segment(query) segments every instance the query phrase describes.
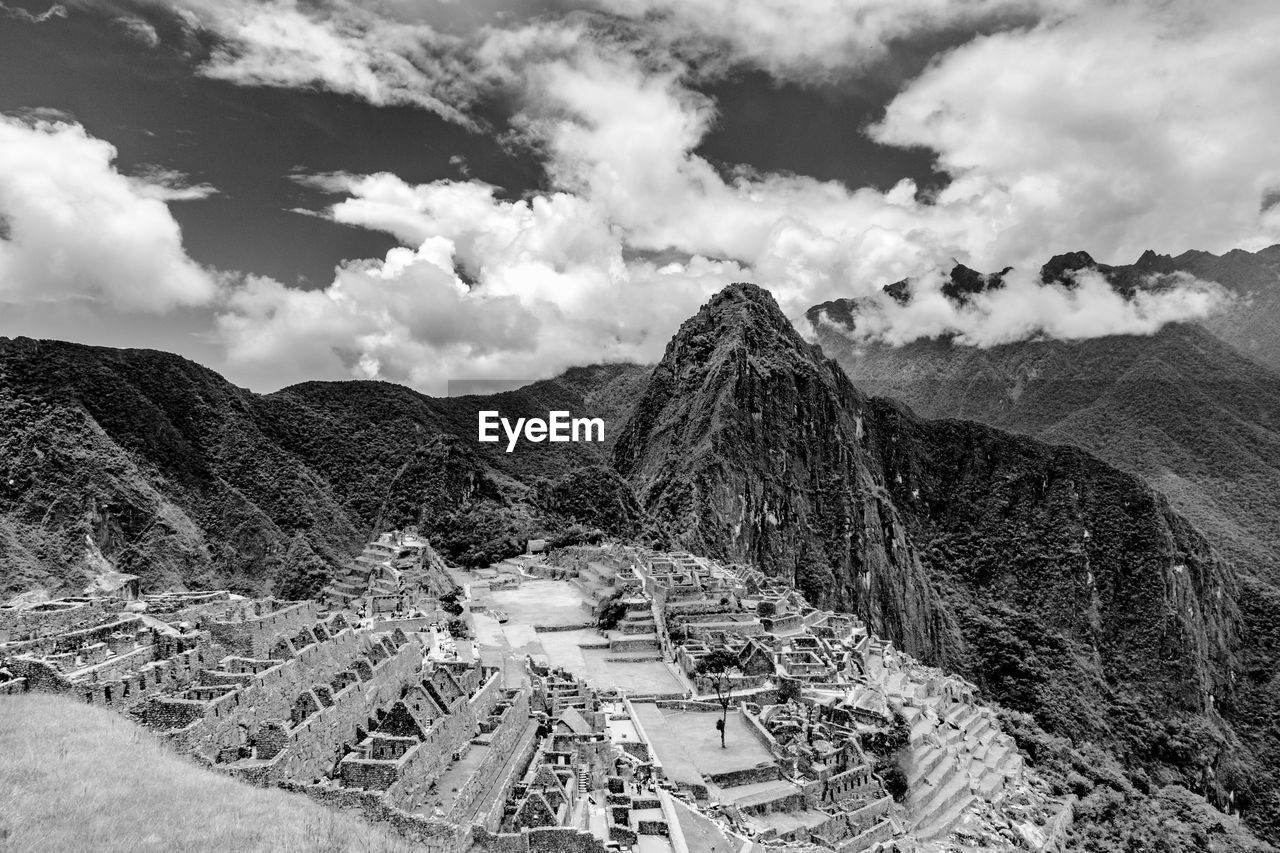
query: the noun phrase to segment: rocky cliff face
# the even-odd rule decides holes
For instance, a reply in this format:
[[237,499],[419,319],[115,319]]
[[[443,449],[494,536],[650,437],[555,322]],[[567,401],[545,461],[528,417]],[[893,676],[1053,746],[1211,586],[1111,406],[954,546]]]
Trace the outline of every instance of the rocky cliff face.
[[[653,521],[674,541],[732,560],[749,560],[790,580],[822,604],[852,609],[913,654],[958,669],[1007,706],[1034,713],[1044,726],[1073,737],[1109,740],[1125,756],[1160,767],[1205,791],[1232,741],[1213,705],[1230,694],[1237,615],[1235,578],[1202,538],[1147,485],[1083,453],[970,423],[923,421],[898,405],[862,396],[837,367],[797,335],[765,290],[736,284],[711,300],[670,342],[615,449],[615,466],[629,479]],[[1195,757],[1169,757],[1151,733],[1166,720],[1195,729]]]
[[836,368],[803,342],[766,292],[751,285],[737,285],[720,293],[674,337],[653,374],[615,448],[615,466],[631,481],[646,511],[669,539],[694,550],[767,567],[825,606],[855,611],[886,636],[892,636],[911,651],[936,661],[953,661],[963,645],[948,609],[941,604],[886,488],[884,472],[866,449],[865,401]]

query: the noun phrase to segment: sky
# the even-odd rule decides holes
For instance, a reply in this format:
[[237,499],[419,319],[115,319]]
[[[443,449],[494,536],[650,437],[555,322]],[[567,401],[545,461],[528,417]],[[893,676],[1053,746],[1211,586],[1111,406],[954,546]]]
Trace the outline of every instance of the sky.
[[[543,378],[583,363],[656,360],[678,325],[727,282],[748,280],[769,288],[798,327],[807,307],[837,297],[860,297],[869,308],[856,334],[893,344],[941,334],[978,347],[1030,338],[1141,334],[1220,309],[1228,296],[1213,283],[1184,278],[1127,300],[1087,273],[1068,285],[1043,285],[1034,274],[1051,255],[1083,249],[1105,263],[1130,263],[1143,251],[1258,249],[1280,241],[1280,115],[1269,81],[1280,79],[1280,7],[1269,0],[1054,0],[61,0],[4,0],[0,5],[0,333],[169,350],[190,357],[259,392],[310,379],[381,378],[442,395],[450,381]],[[1013,266],[1005,287],[960,306],[941,296],[942,272],[958,261],[988,272]],[[913,298],[904,306],[881,296],[884,284],[912,277]]]

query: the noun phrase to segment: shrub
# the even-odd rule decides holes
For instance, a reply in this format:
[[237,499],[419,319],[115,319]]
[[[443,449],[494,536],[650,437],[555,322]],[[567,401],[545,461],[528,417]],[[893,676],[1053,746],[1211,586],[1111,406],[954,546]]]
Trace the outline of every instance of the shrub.
[[601,605],[597,619],[597,626],[602,630],[613,630],[626,614],[627,606],[623,601],[621,590],[604,601]]

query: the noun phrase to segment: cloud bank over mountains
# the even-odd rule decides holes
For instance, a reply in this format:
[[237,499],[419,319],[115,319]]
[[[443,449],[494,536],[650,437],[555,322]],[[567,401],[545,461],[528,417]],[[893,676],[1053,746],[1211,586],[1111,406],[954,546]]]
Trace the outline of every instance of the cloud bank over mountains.
[[943,271],[934,271],[912,279],[902,302],[883,292],[858,299],[852,329],[821,311],[817,319],[856,343],[882,342],[897,347],[921,338],[949,337],[957,344],[984,348],[1030,339],[1076,340],[1116,334],[1152,334],[1168,323],[1203,318],[1230,298],[1221,285],[1181,273],[1163,277],[1151,291],[1137,291],[1131,299],[1120,295],[1097,270],[1079,270],[1062,282],[1043,283],[1037,270],[1025,269],[1004,273],[1001,286],[958,299],[948,298],[943,288],[949,279]]
[[[393,174],[324,174],[303,179],[334,194],[333,206],[313,212],[348,226],[385,232],[402,244],[382,258],[351,259],[319,290],[201,269],[187,258],[164,201],[198,197],[199,186],[116,174],[108,145],[73,124],[6,120],[0,132],[27,151],[23,169],[66,194],[61,206],[75,210],[74,191],[133,224],[125,238],[92,235],[6,160],[0,167],[0,204],[10,233],[0,245],[0,300],[97,299],[142,312],[195,304],[206,307],[232,376],[251,383],[349,376],[390,379],[439,393],[449,377],[543,377],[574,364],[611,360],[655,360],[678,323],[724,283],[751,279],[770,289],[794,319],[815,303],[838,297],[871,297],[889,282],[916,276],[917,296],[908,306],[882,302],[859,332],[892,343],[947,333],[981,346],[1037,335],[1073,337],[1152,332],[1165,322],[1204,316],[1224,298],[1216,288],[1191,280],[1126,301],[1086,274],[1073,289],[1042,287],[1031,273],[1051,254],[1076,249],[1123,262],[1143,251],[1255,249],[1280,241],[1280,125],[1266,81],[1280,78],[1280,8],[1250,0],[1211,11],[1185,0],[1115,4],[1105,2],[793,0],[606,0],[504,7],[491,2],[464,15],[449,4],[181,0],[156,3],[216,43],[198,71],[240,85],[327,89],[380,105],[413,105],[485,133],[477,103],[501,101],[513,112],[507,144],[533,151],[545,168],[545,189],[518,199],[472,178],[413,184]],[[856,77],[903,40],[948,33],[958,42],[906,83],[866,132],[882,144],[930,149],[950,183],[927,193],[907,179],[887,191],[711,163],[697,152],[717,120],[717,105],[697,87],[706,79],[759,68],[779,80],[823,87]],[[959,309],[930,298],[929,277],[957,260],[978,269],[1018,268],[1006,287]],[[82,166],[75,182],[60,182],[49,165],[64,157]],[[36,269],[33,259],[61,247],[69,260]],[[123,240],[145,242],[146,250],[122,251]],[[41,141],[63,146],[42,160]]]

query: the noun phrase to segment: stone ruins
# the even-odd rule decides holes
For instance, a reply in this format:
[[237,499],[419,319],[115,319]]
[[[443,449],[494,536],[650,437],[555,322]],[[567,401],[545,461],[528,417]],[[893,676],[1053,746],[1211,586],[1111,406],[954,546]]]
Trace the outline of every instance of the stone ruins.
[[398,531],[380,535],[313,601],[254,600],[224,591],[144,593],[131,575],[104,575],[79,597],[0,605],[0,694],[34,691],[61,693],[129,715],[193,760],[258,786],[278,786],[392,829],[429,853],[721,853],[994,850],[1060,851],[1072,814],[1072,801],[1053,797],[968,682],[923,665],[874,635],[856,618],[811,607],[799,593],[751,568],[621,545],[568,548],[527,555],[477,572],[450,568],[421,537]]

